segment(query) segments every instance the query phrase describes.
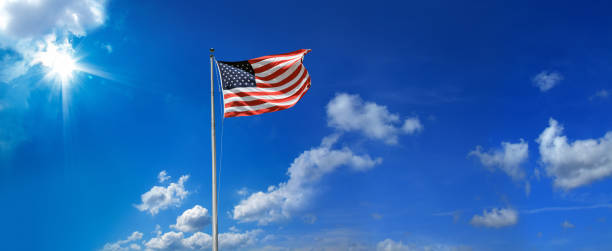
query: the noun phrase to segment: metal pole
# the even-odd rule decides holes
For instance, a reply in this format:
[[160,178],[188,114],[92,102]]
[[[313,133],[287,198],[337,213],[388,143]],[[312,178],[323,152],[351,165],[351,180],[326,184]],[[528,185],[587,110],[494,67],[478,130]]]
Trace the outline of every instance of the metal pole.
[[212,251],[218,251],[218,228],[217,205],[217,194],[216,155],[215,121],[214,100],[214,73],[213,75],[214,48],[210,48],[210,66],[211,88],[210,92],[211,98],[211,136],[212,158],[212,236]]

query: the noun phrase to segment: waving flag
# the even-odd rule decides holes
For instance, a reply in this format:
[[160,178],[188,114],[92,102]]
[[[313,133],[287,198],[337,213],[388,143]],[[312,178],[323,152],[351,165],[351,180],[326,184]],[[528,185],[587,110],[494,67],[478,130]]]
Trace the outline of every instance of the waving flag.
[[231,62],[217,61],[223,89],[224,111],[224,117],[248,116],[287,109],[295,105],[310,88],[310,77],[303,63],[303,57],[312,50],[302,49],[294,52],[260,57],[245,61]]

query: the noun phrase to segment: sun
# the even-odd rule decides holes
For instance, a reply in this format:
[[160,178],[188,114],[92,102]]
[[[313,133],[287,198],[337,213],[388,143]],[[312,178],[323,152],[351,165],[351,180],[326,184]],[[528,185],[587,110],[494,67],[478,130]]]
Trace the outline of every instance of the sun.
[[77,60],[73,57],[74,51],[71,44],[67,41],[61,44],[57,44],[47,40],[44,50],[36,54],[35,62],[41,64],[48,70],[46,77],[54,80],[60,83],[64,86],[70,83],[75,73],[79,68],[77,64]]
[[50,64],[48,66],[50,70],[49,74],[53,77],[60,80],[62,84],[68,83],[68,81],[72,79],[73,73],[76,69],[76,60],[72,56],[65,53],[58,53],[50,60]]

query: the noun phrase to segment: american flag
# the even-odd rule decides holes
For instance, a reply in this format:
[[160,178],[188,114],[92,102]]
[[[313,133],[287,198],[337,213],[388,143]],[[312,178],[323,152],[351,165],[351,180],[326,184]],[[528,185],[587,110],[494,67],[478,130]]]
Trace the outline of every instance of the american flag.
[[232,62],[217,61],[223,89],[224,111],[224,117],[248,116],[287,109],[295,105],[310,88],[310,78],[306,69],[302,64],[304,55],[310,52],[310,49],[302,49],[289,53],[265,56],[245,61]]

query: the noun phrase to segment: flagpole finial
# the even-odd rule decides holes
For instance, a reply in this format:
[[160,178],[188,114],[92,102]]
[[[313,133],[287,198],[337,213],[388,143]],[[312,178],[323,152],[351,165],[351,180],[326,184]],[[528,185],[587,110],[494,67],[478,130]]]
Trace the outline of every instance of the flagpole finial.
[[215,49],[214,48],[210,48],[209,50],[212,56],[213,52],[214,54]]

